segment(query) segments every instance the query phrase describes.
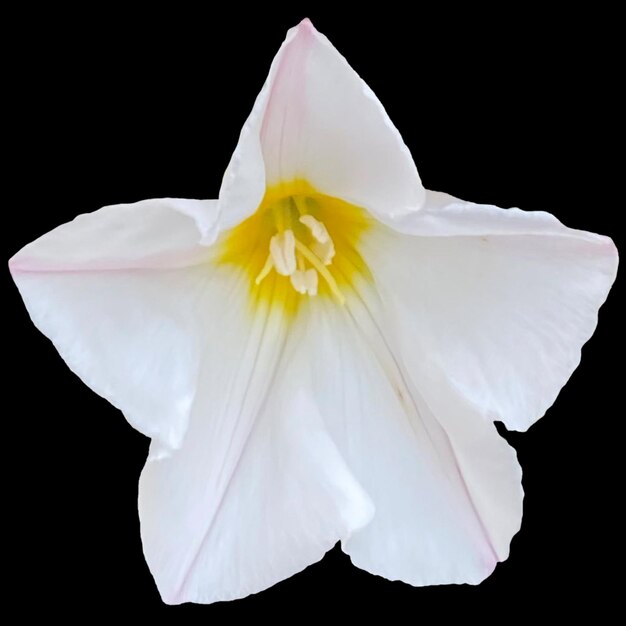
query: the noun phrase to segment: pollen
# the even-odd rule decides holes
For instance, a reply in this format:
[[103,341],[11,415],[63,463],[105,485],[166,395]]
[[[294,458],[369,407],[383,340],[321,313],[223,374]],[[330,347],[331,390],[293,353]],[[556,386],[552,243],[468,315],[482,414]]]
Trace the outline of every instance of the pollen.
[[329,298],[341,307],[360,280],[372,280],[369,271],[359,251],[364,233],[374,224],[365,210],[340,199],[321,193],[302,179],[269,187],[257,211],[243,222],[223,234],[218,244],[218,262],[240,268],[249,281],[252,300],[255,304],[260,300],[269,301],[294,311],[304,302],[321,298]]

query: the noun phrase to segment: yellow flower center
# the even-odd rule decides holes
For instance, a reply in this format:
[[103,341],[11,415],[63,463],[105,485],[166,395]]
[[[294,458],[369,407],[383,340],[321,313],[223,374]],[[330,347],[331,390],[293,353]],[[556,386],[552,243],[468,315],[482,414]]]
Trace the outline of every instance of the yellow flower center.
[[297,180],[268,188],[258,210],[243,222],[223,234],[218,245],[218,262],[236,266],[244,270],[249,279],[253,302],[266,301],[282,306],[290,312],[294,312],[304,299],[329,296],[339,305],[345,304],[346,294],[354,287],[357,280],[370,278],[370,274],[357,248],[363,234],[372,225],[372,220],[364,210],[342,200],[320,193],[305,181]]

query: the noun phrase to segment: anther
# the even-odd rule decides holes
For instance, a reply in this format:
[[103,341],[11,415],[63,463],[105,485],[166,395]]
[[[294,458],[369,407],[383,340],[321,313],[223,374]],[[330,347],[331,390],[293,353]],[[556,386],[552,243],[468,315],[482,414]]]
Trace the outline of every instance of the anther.
[[300,222],[308,227],[313,237],[322,244],[330,241],[330,236],[324,224],[311,215],[301,215],[299,219]]
[[335,249],[334,244],[324,224],[311,215],[300,215],[299,221],[306,226],[307,226],[315,240],[310,247],[316,256],[321,260],[324,265],[330,265],[335,254]]
[[307,294],[311,296],[317,295],[318,283],[318,275],[316,270],[311,268],[306,270],[296,270],[290,277],[291,284],[296,291],[301,294]]
[[270,256],[277,273],[284,276],[289,276],[295,271],[296,267],[295,242],[295,237],[292,230],[286,230],[273,236],[270,240]]

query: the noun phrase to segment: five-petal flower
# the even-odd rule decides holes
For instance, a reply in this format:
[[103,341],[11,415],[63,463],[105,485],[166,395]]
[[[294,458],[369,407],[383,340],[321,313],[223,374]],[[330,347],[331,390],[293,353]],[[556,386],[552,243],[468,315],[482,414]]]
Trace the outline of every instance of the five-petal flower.
[[590,336],[616,272],[618,254],[609,238],[567,228],[550,215],[473,204],[423,189],[410,153],[376,97],[330,44],[307,20],[289,32],[240,136],[217,201],[166,199],[106,207],[75,219],[22,248],[9,265],[35,325],[51,339],[69,366],[93,389],[121,409],[133,426],[153,439],[139,486],[143,549],[164,601],[174,603],[238,598],[263,589],[320,559],[339,539],[357,567],[416,585],[482,581],[507,554],[510,540],[520,525],[522,506],[521,472],[513,451],[495,431],[493,419],[523,431],[545,412],[579,361],[581,346]]

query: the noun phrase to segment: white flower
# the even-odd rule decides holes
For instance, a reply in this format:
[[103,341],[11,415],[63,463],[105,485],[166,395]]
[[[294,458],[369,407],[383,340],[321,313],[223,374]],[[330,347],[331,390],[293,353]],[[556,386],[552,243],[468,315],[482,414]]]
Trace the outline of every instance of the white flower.
[[519,527],[522,513],[521,471],[513,451],[497,433],[492,420],[502,420],[509,429],[525,430],[547,410],[579,361],[581,347],[595,329],[597,312],[616,276],[617,252],[609,238],[567,228],[551,215],[474,204],[423,189],[410,153],[376,97],[330,44],[307,20],[289,32],[243,130],[216,201],[165,199],[106,207],[59,227],[20,250],[9,265],[34,323],[55,345],[69,366],[93,389],[123,411],[130,424],[153,439],[141,480],[139,501],[144,551],[165,602],[206,602],[237,598],[262,590],[320,559],[338,540],[358,568],[415,585],[482,581],[508,553],[510,540]]

